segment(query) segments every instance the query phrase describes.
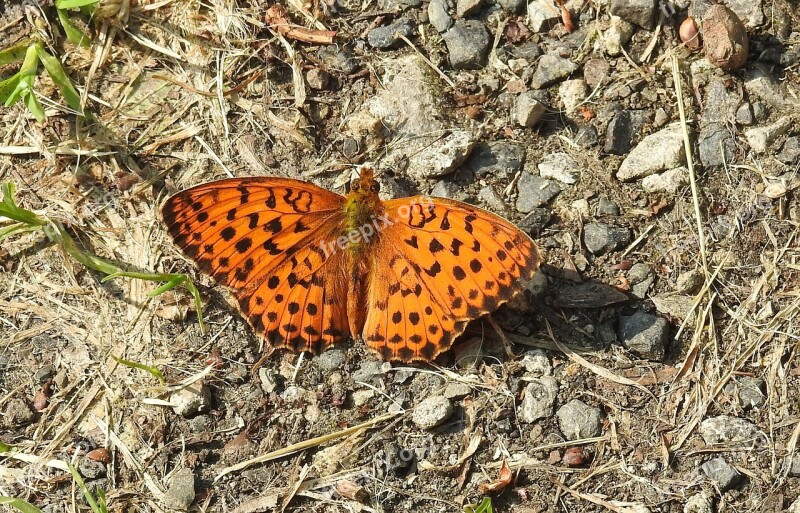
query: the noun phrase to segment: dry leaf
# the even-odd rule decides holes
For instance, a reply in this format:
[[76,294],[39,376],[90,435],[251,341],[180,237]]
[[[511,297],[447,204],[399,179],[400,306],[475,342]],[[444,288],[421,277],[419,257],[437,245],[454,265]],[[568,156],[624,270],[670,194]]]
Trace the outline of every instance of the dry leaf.
[[513,474],[504,457],[499,473],[498,479],[488,483],[482,483],[479,487],[479,491],[484,494],[500,491],[507,487],[513,481]]

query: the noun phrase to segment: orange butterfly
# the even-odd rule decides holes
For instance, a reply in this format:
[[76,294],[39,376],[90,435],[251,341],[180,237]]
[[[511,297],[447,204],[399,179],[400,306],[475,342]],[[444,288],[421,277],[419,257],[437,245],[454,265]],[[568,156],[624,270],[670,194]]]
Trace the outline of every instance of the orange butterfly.
[[431,360],[450,347],[469,321],[495,309],[523,288],[522,280],[532,277],[542,261],[538,249],[529,236],[504,219],[473,206],[452,200],[419,196],[382,201],[371,169],[364,168],[346,197],[305,182],[290,179],[257,177],[225,179],[193,187],[169,198],[162,208],[163,218],[177,245],[207,273],[233,291],[243,315],[271,346],[318,353],[350,336],[360,336],[386,359],[404,361]]

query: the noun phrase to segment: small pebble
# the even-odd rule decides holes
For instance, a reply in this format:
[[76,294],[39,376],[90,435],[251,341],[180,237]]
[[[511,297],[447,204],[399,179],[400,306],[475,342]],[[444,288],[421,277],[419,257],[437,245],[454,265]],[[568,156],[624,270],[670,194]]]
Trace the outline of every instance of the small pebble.
[[639,310],[631,316],[621,316],[618,334],[621,344],[633,353],[640,357],[655,361],[661,361],[664,357],[669,336],[669,324],[665,319]]
[[534,379],[526,386],[524,396],[518,410],[518,417],[521,422],[532,423],[540,419],[552,416],[558,392],[558,382],[553,376],[544,376],[543,377]]
[[432,429],[444,423],[453,413],[453,404],[449,399],[443,396],[433,396],[425,399],[415,406],[412,415],[412,420],[417,427],[426,430]]
[[732,466],[725,461],[723,457],[718,457],[703,463],[700,467],[700,471],[706,475],[710,479],[716,482],[722,492],[726,491],[734,487],[741,481],[743,476]]
[[171,479],[168,487],[163,497],[162,502],[166,508],[182,511],[187,511],[195,499],[195,479],[193,470],[188,468],[183,468],[174,474]]
[[519,95],[515,101],[514,110],[514,119],[520,126],[527,127],[532,127],[539,123],[542,119],[547,110],[546,105],[537,98],[535,93],[530,90]]
[[598,408],[590,406],[578,399],[574,399],[558,409],[557,414],[559,428],[567,440],[576,440],[598,436],[602,433],[601,420],[601,412]]
[[442,36],[447,47],[451,68],[459,70],[480,69],[486,65],[491,42],[490,36],[482,22],[475,20],[466,20],[460,19]]

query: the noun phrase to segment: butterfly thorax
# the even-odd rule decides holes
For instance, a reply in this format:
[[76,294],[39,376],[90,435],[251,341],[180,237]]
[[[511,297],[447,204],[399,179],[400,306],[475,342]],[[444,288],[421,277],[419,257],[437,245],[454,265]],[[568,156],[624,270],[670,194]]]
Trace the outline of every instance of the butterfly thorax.
[[343,205],[345,215],[342,230],[342,236],[347,237],[349,242],[348,249],[353,252],[360,253],[376,239],[385,224],[383,217],[385,212],[383,204],[378,195],[379,185],[373,178],[373,173],[371,169],[363,169],[359,179],[354,181]]

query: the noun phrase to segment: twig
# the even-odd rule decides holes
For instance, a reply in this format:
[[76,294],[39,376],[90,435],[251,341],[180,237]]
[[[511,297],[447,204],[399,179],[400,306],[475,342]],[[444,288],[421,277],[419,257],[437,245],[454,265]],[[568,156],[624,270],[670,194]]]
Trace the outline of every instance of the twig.
[[274,5],[268,9],[265,18],[267,24],[282,35],[288,38],[304,42],[318,44],[333,44],[337,31],[310,29],[292,24],[286,19],[286,11],[281,5]]

